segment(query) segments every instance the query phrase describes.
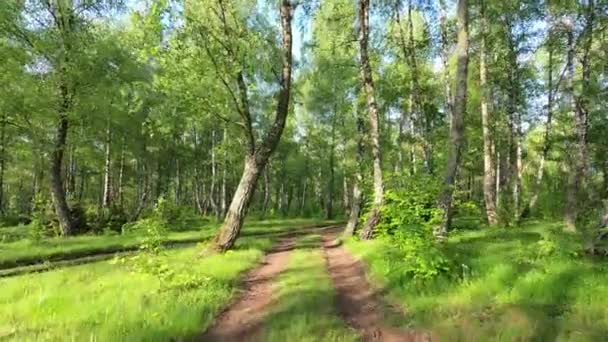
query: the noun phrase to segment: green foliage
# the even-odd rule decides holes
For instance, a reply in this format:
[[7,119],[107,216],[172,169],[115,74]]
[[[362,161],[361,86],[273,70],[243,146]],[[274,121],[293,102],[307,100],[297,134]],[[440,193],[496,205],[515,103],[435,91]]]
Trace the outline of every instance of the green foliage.
[[55,216],[51,203],[39,192],[34,198],[34,206],[32,214],[32,220],[30,224],[30,230],[29,228],[30,238],[34,241],[40,241],[42,238],[52,236],[59,236],[59,232],[57,226],[53,224],[53,219]]
[[[186,340],[206,329],[220,309],[228,304],[238,284],[237,279],[246,270],[254,266],[263,254],[261,250],[247,248],[225,255],[196,260],[199,248],[192,248],[168,251],[165,256],[157,256],[162,260],[161,264],[175,273],[171,281],[163,283],[155,275],[144,272],[135,272],[126,264],[121,267],[106,261],[10,278],[0,278],[0,302],[7,305],[0,305],[0,330],[4,339],[19,341],[61,341],[65,340],[82,341],[151,341]],[[70,288],[65,290],[69,282]]]
[[450,271],[450,261],[436,243],[431,230],[441,220],[441,211],[435,207],[438,190],[437,183],[423,177],[415,181],[410,179],[398,190],[390,190],[385,192],[385,203],[382,208],[381,215],[381,220],[376,229],[375,234],[391,240],[404,262],[405,267],[404,273],[414,279],[421,280],[429,279]]
[[381,221],[377,227],[375,232],[380,236],[391,236],[399,232],[409,233],[406,235],[427,236],[431,233],[431,229],[441,218],[441,212],[436,206],[437,195],[439,190],[438,181],[425,177],[406,179],[403,185],[396,190],[389,190],[385,192],[385,202],[382,208],[381,217]]
[[163,242],[167,239],[166,238],[168,231],[165,224],[161,220],[155,219],[148,219],[147,223],[145,227],[142,241],[140,247],[141,250],[154,254],[158,254],[161,250],[163,246]]
[[166,222],[167,224],[176,222],[179,218],[181,213],[180,208],[171,201],[166,199],[165,196],[160,196],[157,200],[154,209],[153,216],[157,218],[158,220]]
[[431,233],[423,235],[410,231],[398,231],[393,238],[393,242],[399,250],[404,262],[405,269],[402,271],[416,280],[427,280],[452,271],[451,261],[441,248],[434,240]]
[[[353,253],[362,258],[368,266],[369,276],[381,286],[389,299],[406,314],[411,326],[426,331],[432,331],[438,339],[449,341],[479,341],[494,340],[591,341],[602,340],[608,331],[608,316],[605,308],[608,304],[608,275],[605,261],[561,255],[571,253],[567,246],[581,246],[576,235],[562,233],[559,229],[563,225],[547,222],[524,223],[521,228],[496,228],[454,232],[445,243],[444,251],[454,263],[462,274],[457,277],[440,276],[422,283],[409,281],[408,266],[401,255],[392,249],[393,241],[384,239],[369,242],[347,241],[346,246]],[[539,257],[539,247],[544,249]]]

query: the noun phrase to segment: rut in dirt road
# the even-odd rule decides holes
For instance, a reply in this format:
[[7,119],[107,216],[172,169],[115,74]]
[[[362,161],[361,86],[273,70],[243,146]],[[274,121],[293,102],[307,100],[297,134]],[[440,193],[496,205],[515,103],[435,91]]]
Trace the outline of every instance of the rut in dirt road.
[[334,242],[335,236],[325,235],[323,247],[329,273],[337,293],[337,306],[339,314],[349,325],[358,331],[363,341],[381,341],[420,342],[433,340],[428,334],[392,328],[386,325],[386,315],[389,309],[380,299],[366,278],[363,265],[341,246]]
[[286,268],[290,253],[295,244],[296,236],[290,236],[279,241],[277,245],[265,256],[261,265],[246,275],[243,281],[243,293],[225,311],[220,314],[206,332],[196,340],[214,342],[260,341],[264,319],[273,301],[272,293],[274,280]]
[[221,342],[261,341],[264,322],[274,303],[273,289],[276,278],[287,268],[290,253],[295,247],[295,242],[299,237],[313,233],[323,233],[328,232],[334,234],[339,230],[341,226],[329,226],[325,227],[308,227],[285,234],[265,257],[261,265],[249,272],[241,283],[242,293],[216,319],[203,335],[194,340],[198,341]]

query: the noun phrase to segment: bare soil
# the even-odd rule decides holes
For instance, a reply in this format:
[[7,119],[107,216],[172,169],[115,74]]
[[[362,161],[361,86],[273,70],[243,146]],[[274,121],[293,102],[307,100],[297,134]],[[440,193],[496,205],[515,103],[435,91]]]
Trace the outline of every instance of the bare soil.
[[336,301],[339,314],[349,325],[358,331],[363,341],[385,341],[390,342],[395,341],[412,342],[433,341],[429,334],[408,330],[393,328],[386,325],[387,319],[386,315],[390,313],[391,308],[381,301],[373,286],[366,279],[364,267],[361,262],[356,259],[335,241],[335,235],[327,234],[324,238],[324,249],[329,273],[337,293]]
[[273,285],[275,278],[286,269],[290,251],[294,248],[296,236],[290,236],[280,240],[277,244],[264,258],[262,264],[250,272],[245,276],[242,286],[242,294],[236,297],[235,301],[221,313],[210,327],[198,340],[214,342],[247,341],[259,341],[261,335],[264,319],[270,310],[273,299]]
[[296,239],[300,236],[312,233],[320,233],[323,238],[323,248],[327,264],[327,268],[337,293],[336,303],[338,311],[344,321],[359,333],[362,341],[387,341],[420,342],[433,340],[429,334],[394,328],[387,325],[385,314],[391,310],[380,298],[371,284],[367,281],[363,264],[335,242],[335,238],[343,231],[339,225],[315,229],[311,228],[295,231],[291,234],[281,238],[277,244],[265,257],[262,264],[247,274],[242,281],[241,293],[216,319],[205,333],[195,339],[199,341],[220,342],[236,342],[261,341],[263,337],[263,330],[265,319],[272,310],[276,299],[273,295],[275,280],[287,267],[290,251],[294,249]]

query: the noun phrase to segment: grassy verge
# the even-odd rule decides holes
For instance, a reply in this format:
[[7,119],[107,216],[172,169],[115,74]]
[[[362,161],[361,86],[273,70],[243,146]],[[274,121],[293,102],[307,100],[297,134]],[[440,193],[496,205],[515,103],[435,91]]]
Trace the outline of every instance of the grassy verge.
[[276,285],[277,306],[269,316],[265,326],[265,341],[354,341],[358,340],[356,333],[347,327],[343,321],[338,317],[333,304],[335,293],[329,277],[326,271],[325,261],[320,248],[321,238],[317,235],[301,238],[296,245],[297,249],[291,255],[288,268],[280,277]]
[[[62,260],[79,258],[96,254],[103,254],[137,250],[143,237],[136,235],[87,235],[67,238],[52,238],[36,241],[26,239],[10,243],[0,244],[0,269],[4,269],[41,263]],[[192,243],[204,241],[212,237],[217,225],[208,225],[197,231],[175,232],[168,234],[165,240],[167,244]]]
[[46,273],[23,275],[0,280],[0,340],[23,341],[163,341],[188,339],[203,331],[210,323],[219,310],[229,302],[241,273],[255,265],[277,236],[289,229],[322,222],[295,220],[284,220],[245,225],[244,237],[238,240],[236,249],[225,254],[201,258],[197,255],[202,247],[167,250],[160,256],[141,257],[139,262],[128,258],[123,262],[106,261],[54,270]]
[[451,236],[446,248],[447,252],[455,261],[451,275],[423,283],[413,281],[400,272],[403,263],[387,241],[380,240],[368,242],[349,241],[346,246],[368,264],[371,278],[385,288],[390,299],[404,308],[413,326],[427,329],[450,341],[492,340],[497,341],[598,341],[608,336],[608,265],[584,258],[561,256],[539,257],[541,233],[551,227],[545,223],[534,223],[518,229],[499,229],[459,233]]
[[[99,254],[109,254],[137,250],[142,240],[142,236],[128,234],[126,235],[91,235],[66,238],[53,238],[36,241],[25,239],[19,241],[7,243],[0,243],[0,270],[63,260],[76,259]],[[273,236],[293,226],[299,226],[320,224],[327,221],[311,219],[298,219],[292,220],[286,219],[282,220],[248,221],[243,230],[243,236]],[[165,241],[166,245],[202,242],[210,239],[217,230],[219,224],[201,224],[196,230],[181,232],[172,232],[167,235]]]

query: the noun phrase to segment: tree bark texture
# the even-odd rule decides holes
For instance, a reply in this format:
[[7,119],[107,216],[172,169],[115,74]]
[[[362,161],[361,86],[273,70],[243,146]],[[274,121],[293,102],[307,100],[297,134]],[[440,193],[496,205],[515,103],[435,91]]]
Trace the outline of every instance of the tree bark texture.
[[291,27],[292,15],[292,6],[290,0],[281,0],[280,11],[282,38],[282,68],[275,119],[272,125],[264,137],[261,144],[251,153],[246,157],[243,173],[225,217],[224,222],[215,240],[214,249],[221,252],[231,249],[239,235],[245,215],[261,172],[278,144],[284,129],[289,109],[292,69],[292,31]]
[[112,199],[112,190],[111,167],[111,147],[112,139],[111,122],[109,116],[108,118],[106,131],[105,152],[104,175],[103,197],[102,204],[102,208],[106,208],[110,207]]
[[487,83],[487,63],[486,65],[487,53],[486,39],[487,31],[487,20],[485,10],[485,3],[481,2],[481,23],[480,70],[481,106],[484,161],[483,190],[486,214],[487,220],[490,225],[497,225],[498,219],[496,208],[495,178],[494,171],[492,149],[492,118],[489,108],[489,87]]
[[574,91],[573,81],[574,74],[573,57],[575,46],[573,34],[574,25],[568,31],[568,45],[569,81],[569,89],[571,96],[574,125],[575,141],[573,151],[573,158],[572,169],[570,172],[566,205],[566,229],[572,231],[576,231],[576,222],[580,209],[581,195],[582,189],[585,190],[586,200],[587,203],[594,199],[595,195],[590,184],[583,184],[589,179],[588,172],[588,148],[587,144],[588,120],[587,116],[588,106],[588,99],[590,90],[590,79],[591,71],[590,67],[589,56],[593,41],[593,29],[595,17],[595,11],[594,0],[589,0],[587,8],[585,28],[582,34],[583,42],[583,52],[581,60],[580,58],[582,73],[581,88],[581,93],[578,97]]
[[377,103],[376,103],[372,71],[368,53],[368,44],[370,24],[369,23],[369,0],[359,0],[359,18],[360,30],[359,34],[360,56],[360,69],[363,86],[366,95],[370,127],[370,141],[372,149],[373,165],[373,189],[374,197],[370,215],[360,234],[362,239],[369,239],[372,237],[374,228],[380,222],[380,211],[384,200],[383,195],[384,190],[382,170],[382,159],[379,129],[379,116]]
[[357,128],[358,134],[356,164],[355,175],[353,183],[353,195],[351,203],[351,208],[347,224],[343,234],[346,237],[351,237],[354,233],[357,226],[361,211],[362,197],[362,188],[361,190],[362,178],[361,165],[363,161],[364,155],[364,120],[358,112],[357,115]]
[[69,126],[68,115],[71,105],[71,100],[68,88],[63,82],[60,86],[60,91],[61,101],[59,111],[58,123],[56,130],[52,154],[51,152],[50,175],[49,173],[51,195],[55,210],[62,234],[62,235],[67,236],[71,235],[75,229],[71,216],[70,209],[67,202],[62,173],[62,167],[66,145]]
[[439,208],[443,211],[441,223],[434,230],[434,234],[440,238],[446,237],[451,226],[452,214],[452,205],[454,185],[460,159],[464,130],[464,112],[466,108],[467,94],[467,80],[469,56],[468,52],[469,48],[468,21],[468,7],[467,0],[458,0],[457,7],[458,31],[457,54],[456,91],[454,102],[454,109],[451,122],[450,135],[450,145],[448,148],[448,159],[446,167],[443,185],[438,203]]
[[545,125],[545,129],[543,139],[543,144],[539,164],[536,175],[535,180],[527,210],[522,211],[522,215],[531,213],[535,210],[539,195],[541,190],[544,173],[545,164],[551,145],[552,118],[553,116],[553,65],[554,61],[553,54],[553,48],[550,44],[548,54],[548,67],[547,74],[548,78],[547,105],[547,117]]

